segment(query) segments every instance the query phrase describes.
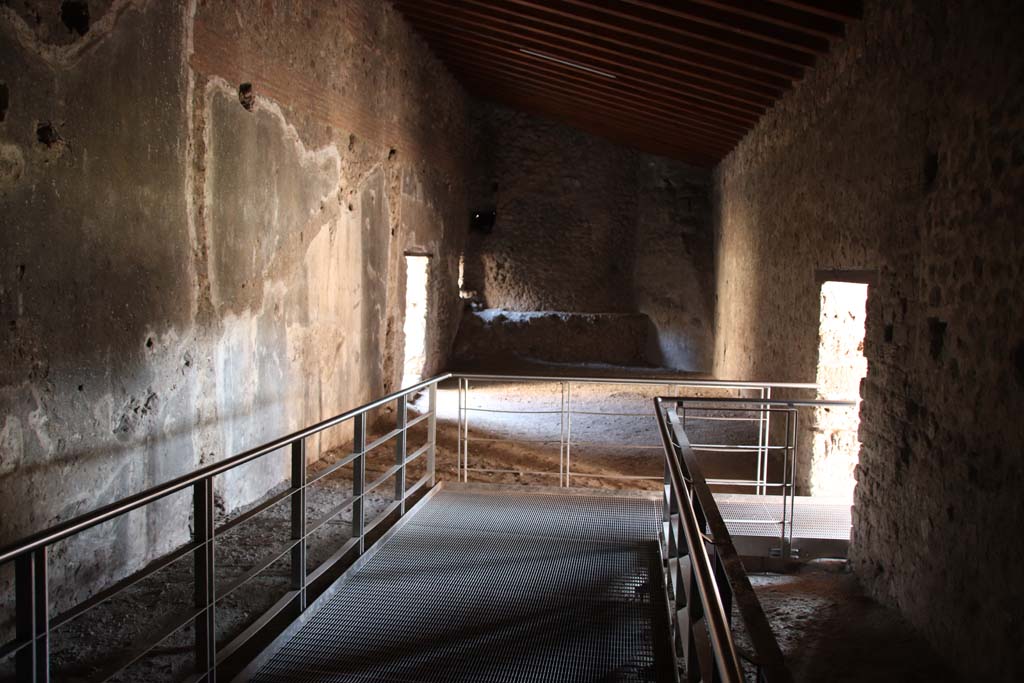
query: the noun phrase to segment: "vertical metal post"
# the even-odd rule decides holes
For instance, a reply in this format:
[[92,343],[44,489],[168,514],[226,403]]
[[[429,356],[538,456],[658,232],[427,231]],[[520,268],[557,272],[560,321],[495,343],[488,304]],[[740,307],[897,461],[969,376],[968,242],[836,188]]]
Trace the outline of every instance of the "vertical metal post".
[[44,547],[18,557],[15,562],[16,637],[18,641],[30,641],[30,645],[18,651],[15,662],[17,680],[35,683],[45,683],[49,681],[49,616],[47,562],[47,551]]
[[565,446],[566,392],[566,383],[561,381],[560,386],[561,393],[560,412],[559,469],[559,486],[564,487],[568,485],[565,475]]
[[783,450],[783,467],[781,481],[783,493],[782,498],[782,519],[780,545],[781,552],[783,558],[789,559],[789,548],[786,541],[787,533],[787,527],[789,522],[787,511],[787,497],[794,494],[790,487],[791,480],[788,474],[790,467],[790,431],[791,417],[792,409],[785,412],[786,419],[785,430],[785,440]]
[[405,512],[406,474],[407,438],[408,395],[401,395],[397,400],[396,429],[400,430],[396,438],[395,447],[395,464],[399,467],[395,475],[394,490],[395,500],[399,502],[399,516],[403,516]]
[[[767,487],[769,464],[771,438],[770,431],[771,405],[765,403],[764,422],[764,453],[763,470],[761,479],[762,483],[762,495],[767,495]],[[765,389],[765,396],[766,400],[770,401],[772,397],[772,389],[768,385]]]
[[356,455],[353,465],[353,498],[352,523],[352,537],[358,539],[358,554],[362,555],[365,549],[364,533],[365,529],[365,500],[364,495],[366,464],[365,459],[366,433],[367,418],[366,413],[362,412],[354,418],[354,427],[353,450]]
[[799,418],[798,409],[793,407],[792,434],[788,439],[792,453],[790,466],[791,470],[790,480],[791,484],[790,497],[789,526],[789,546],[792,547],[793,530],[795,518],[795,502],[796,492],[795,487],[796,471],[798,460],[798,424]]
[[212,478],[208,477],[193,485],[193,508],[194,538],[198,546],[194,552],[194,563],[195,607],[202,610],[195,618],[195,646],[196,668],[201,680],[211,683],[216,683],[216,643],[215,598],[214,495]]
[[469,469],[468,465],[469,451],[469,417],[470,413],[468,404],[469,398],[469,394],[470,384],[468,378],[464,380],[465,394],[464,403],[463,438],[464,460],[464,482],[468,482],[468,473]]
[[428,419],[428,460],[429,484],[430,488],[434,488],[436,481],[436,444],[437,422],[437,384],[435,383],[430,385],[428,392],[428,408],[430,417]]
[[298,609],[300,613],[307,608],[306,585],[306,488],[306,454],[305,439],[299,439],[291,444],[291,472],[292,492],[290,501],[291,507],[291,539],[297,542],[291,551],[291,589],[298,591]]
[[463,380],[460,376],[458,379],[458,388],[457,393],[458,397],[457,442],[457,461],[456,465],[457,481],[462,481],[463,477],[462,466],[463,466],[462,453],[462,434],[463,412]]
[[566,406],[565,410],[566,418],[565,466],[565,475],[566,487],[570,487],[571,471],[571,417],[572,413],[571,406],[571,382],[566,382]]
[[[758,417],[758,432],[757,461],[755,477],[756,486],[755,493],[759,495],[764,495],[762,474],[764,470],[763,463],[766,456],[764,446],[765,440],[764,436],[765,428],[764,412],[765,404],[759,404]],[[763,400],[765,396],[766,387],[760,387],[760,398]]]

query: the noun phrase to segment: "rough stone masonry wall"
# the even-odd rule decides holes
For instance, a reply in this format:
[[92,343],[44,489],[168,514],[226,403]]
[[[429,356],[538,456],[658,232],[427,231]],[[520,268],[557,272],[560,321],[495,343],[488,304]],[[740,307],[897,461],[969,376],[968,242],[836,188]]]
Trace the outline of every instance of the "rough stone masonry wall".
[[[397,387],[402,366],[403,252],[433,253],[428,373],[444,365],[458,319],[457,270],[468,206],[464,189],[468,113],[463,93],[389,4],[370,0],[340,3],[89,1],[24,0],[0,5],[0,302],[4,353],[0,362],[0,545],[342,411]],[[59,606],[142,564],[188,538],[190,496],[180,495],[107,524],[55,548],[50,567]],[[259,496],[287,472],[284,458],[269,457],[217,480],[217,503],[230,510]],[[307,443],[311,458],[345,438],[344,428]]]
[[477,292],[488,307],[517,311],[551,311],[575,313],[641,313],[649,316],[658,333],[651,336],[647,356],[651,363],[686,370],[710,369],[713,271],[708,172],[672,160],[650,156],[543,118],[482,102],[476,109],[480,154],[474,168],[474,199],[480,208],[495,207],[498,216],[492,234],[471,233],[466,246],[465,288]]
[[1020,581],[1024,552],[1024,384],[1024,92],[1024,53],[1018,48],[1024,5],[1015,1],[936,3],[867,1],[863,21],[753,131],[721,165],[716,178],[717,318],[715,369],[719,376],[814,381],[818,322],[817,269],[877,269],[879,283],[869,289],[866,348],[868,375],[862,387],[861,451],[855,499],[852,563],[871,594],[900,608],[967,680],[1021,680],[1024,676],[1024,582]]

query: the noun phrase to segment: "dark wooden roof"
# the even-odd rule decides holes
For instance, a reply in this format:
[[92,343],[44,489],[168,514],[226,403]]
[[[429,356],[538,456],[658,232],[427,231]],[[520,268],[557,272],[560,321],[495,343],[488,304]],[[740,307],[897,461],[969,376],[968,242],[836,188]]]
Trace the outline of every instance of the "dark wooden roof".
[[397,7],[456,77],[473,95],[560,120],[576,127],[637,148],[709,167],[728,153],[771,105],[787,91],[862,11],[858,0],[396,0]]

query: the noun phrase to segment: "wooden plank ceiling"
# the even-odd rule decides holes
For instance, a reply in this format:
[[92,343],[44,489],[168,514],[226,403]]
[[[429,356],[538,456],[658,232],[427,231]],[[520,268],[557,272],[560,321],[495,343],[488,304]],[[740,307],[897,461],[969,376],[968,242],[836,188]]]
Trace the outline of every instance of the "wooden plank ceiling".
[[845,31],[846,24],[861,16],[859,0],[396,0],[395,4],[453,74],[473,95],[548,117],[629,146],[703,166],[712,166],[728,153],[764,114]]

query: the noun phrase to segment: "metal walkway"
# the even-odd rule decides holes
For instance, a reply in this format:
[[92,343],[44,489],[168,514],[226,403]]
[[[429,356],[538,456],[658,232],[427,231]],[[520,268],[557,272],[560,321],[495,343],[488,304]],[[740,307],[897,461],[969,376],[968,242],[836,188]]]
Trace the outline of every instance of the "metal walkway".
[[805,560],[822,557],[845,558],[847,554],[852,523],[851,501],[832,498],[805,496],[793,496],[787,503],[793,507],[788,516],[783,510],[784,501],[780,497],[743,494],[715,493],[714,497],[739,554],[749,557],[770,557],[780,545],[781,519],[790,519],[792,526],[791,550],[793,558]]
[[340,585],[331,598],[264,664],[253,680],[263,683],[368,681],[672,681],[672,661],[657,536],[661,523],[661,503],[651,499],[608,496],[490,491],[459,487],[439,491]]

